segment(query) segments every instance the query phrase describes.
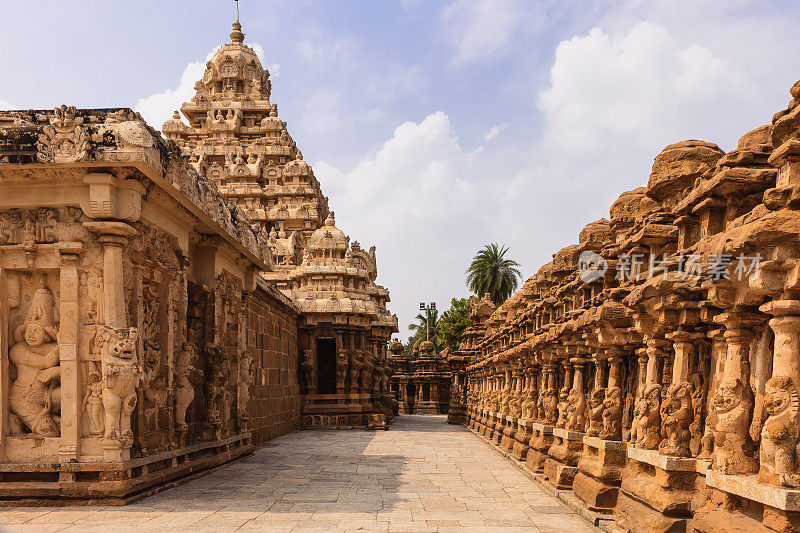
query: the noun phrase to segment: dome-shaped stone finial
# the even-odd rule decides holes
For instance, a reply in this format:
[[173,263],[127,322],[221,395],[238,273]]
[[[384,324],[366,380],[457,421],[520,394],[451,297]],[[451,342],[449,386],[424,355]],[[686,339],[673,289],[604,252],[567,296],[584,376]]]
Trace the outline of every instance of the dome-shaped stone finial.
[[242,28],[241,24],[238,19],[233,23],[233,30],[230,34],[231,42],[242,43],[244,39],[244,34],[241,30]]
[[331,211],[327,217],[324,224],[330,227],[335,226],[335,216],[333,211]]

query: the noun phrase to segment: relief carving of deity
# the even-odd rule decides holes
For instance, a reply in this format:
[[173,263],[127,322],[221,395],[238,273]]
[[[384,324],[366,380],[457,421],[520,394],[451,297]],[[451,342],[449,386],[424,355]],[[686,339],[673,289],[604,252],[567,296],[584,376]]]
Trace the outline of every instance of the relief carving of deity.
[[34,294],[24,322],[13,333],[14,344],[9,351],[9,359],[16,366],[17,376],[10,387],[9,396],[11,411],[32,434],[47,437],[58,437],[60,433],[60,412],[61,404],[59,355],[55,314],[55,304],[53,294],[46,286],[43,277]]

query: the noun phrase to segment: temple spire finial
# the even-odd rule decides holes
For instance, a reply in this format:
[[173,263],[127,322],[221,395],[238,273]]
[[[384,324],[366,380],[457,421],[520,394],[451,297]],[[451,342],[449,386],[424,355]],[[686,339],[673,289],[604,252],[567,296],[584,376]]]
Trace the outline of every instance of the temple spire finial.
[[230,34],[231,42],[238,43],[242,43],[244,39],[245,34],[241,31],[242,27],[240,22],[237,17],[237,20],[233,24],[233,29]]

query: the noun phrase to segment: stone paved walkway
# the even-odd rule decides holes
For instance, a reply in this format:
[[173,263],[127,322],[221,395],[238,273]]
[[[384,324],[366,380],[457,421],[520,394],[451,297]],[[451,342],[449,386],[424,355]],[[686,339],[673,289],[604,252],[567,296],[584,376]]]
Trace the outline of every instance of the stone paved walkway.
[[7,532],[158,532],[345,531],[477,531],[576,532],[591,531],[586,522],[541,489],[485,443],[460,426],[447,425],[443,416],[403,416],[387,431],[303,431],[280,437],[257,451],[253,457],[221,469],[209,475],[124,507],[0,508],[0,531]]

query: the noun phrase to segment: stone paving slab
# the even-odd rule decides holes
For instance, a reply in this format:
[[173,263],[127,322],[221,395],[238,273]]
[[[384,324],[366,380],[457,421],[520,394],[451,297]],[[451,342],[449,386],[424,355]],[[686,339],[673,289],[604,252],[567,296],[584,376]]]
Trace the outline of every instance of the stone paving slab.
[[586,532],[597,531],[569,508],[543,490],[488,446],[460,426],[448,425],[444,416],[404,415],[386,432],[330,430],[300,431],[278,438],[256,451],[252,457],[195,480],[124,507],[84,507],[0,508],[0,532],[137,532],[269,532],[356,531],[411,532],[485,531],[490,532]]

